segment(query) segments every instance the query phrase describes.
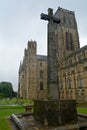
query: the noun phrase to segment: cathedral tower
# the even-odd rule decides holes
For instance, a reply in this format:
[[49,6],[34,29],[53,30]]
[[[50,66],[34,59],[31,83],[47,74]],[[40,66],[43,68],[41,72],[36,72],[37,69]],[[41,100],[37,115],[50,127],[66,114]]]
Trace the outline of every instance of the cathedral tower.
[[[48,68],[48,93],[50,93],[51,97],[55,98],[57,97],[60,95],[57,96],[58,89],[57,82],[58,77],[57,76],[58,71],[58,67],[60,63],[61,62],[74,51],[78,50],[80,48],[78,32],[77,25],[74,12],[69,10],[63,9],[59,7],[55,14],[53,14],[53,10],[52,9],[48,9],[48,15],[42,14],[41,15],[41,19],[47,20],[49,21],[48,26],[48,64],[47,62]],[[58,18],[60,21],[59,25],[58,23]]]
[[54,16],[59,18],[61,20],[61,24],[58,25],[56,31],[55,29],[55,34],[57,37],[57,52],[58,60],[64,59],[66,57],[71,53],[76,50],[80,48],[79,38],[78,33],[77,25],[74,12],[72,11],[68,11],[70,10],[63,9],[59,7],[55,14],[54,15]]
[[36,41],[28,41],[27,48],[28,57],[27,58],[27,66],[26,64],[27,68],[26,67],[27,71],[26,69],[27,76],[26,74],[27,78],[26,79],[27,81],[26,80],[27,85],[26,83],[27,89],[27,98],[31,98],[29,97],[33,98],[31,99],[36,98],[35,91],[36,93]]

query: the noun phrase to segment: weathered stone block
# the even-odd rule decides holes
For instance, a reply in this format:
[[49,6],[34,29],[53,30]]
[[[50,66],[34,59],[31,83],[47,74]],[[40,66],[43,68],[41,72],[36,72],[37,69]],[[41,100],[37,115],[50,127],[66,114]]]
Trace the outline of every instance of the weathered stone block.
[[35,106],[34,113],[34,118],[38,121],[44,124],[47,123],[49,125],[62,125],[68,123],[72,123],[77,122],[77,116],[76,105],[76,101],[74,100],[54,100],[50,101],[52,100],[43,101],[39,100],[35,100],[34,103],[34,108]]

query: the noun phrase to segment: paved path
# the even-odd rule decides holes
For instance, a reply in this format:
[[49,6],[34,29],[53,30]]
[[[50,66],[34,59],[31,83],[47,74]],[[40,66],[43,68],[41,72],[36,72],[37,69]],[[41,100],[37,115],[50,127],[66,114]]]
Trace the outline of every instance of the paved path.
[[[74,130],[76,127],[76,129],[80,127],[81,129],[82,127],[85,128],[86,127],[87,129],[87,119],[80,117],[78,117],[78,122],[75,124],[66,124],[62,126],[55,126],[57,127],[49,126],[44,126],[40,123],[34,120],[33,116],[25,116],[21,115],[23,116],[18,117],[20,121],[20,122],[25,130]],[[15,126],[14,122],[11,121],[11,119],[8,119],[9,122],[11,126],[12,130],[20,130]]]
[[13,130],[19,130],[16,126],[11,120],[9,117],[8,119],[7,119],[10,124],[10,125],[12,129]]

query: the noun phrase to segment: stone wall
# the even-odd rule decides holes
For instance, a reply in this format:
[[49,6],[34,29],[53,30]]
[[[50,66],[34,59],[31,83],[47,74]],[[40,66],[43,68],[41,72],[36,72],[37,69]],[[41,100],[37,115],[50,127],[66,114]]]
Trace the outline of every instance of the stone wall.
[[49,125],[55,125],[53,126],[58,125],[62,125],[68,123],[76,123],[77,121],[77,115],[76,104],[75,100],[60,100],[56,101],[58,100],[45,101],[35,100],[34,103],[34,108],[35,106],[34,113],[34,118],[38,121],[44,124],[47,123]]

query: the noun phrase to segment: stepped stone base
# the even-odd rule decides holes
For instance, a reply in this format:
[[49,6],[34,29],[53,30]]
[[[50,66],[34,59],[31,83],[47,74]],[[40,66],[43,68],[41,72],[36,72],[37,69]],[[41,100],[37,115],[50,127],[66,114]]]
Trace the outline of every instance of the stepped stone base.
[[[78,121],[74,123],[66,123],[62,125],[60,125],[54,126],[45,124],[45,125],[41,123],[40,122],[35,120],[33,114],[34,113],[30,113],[26,112],[27,113],[13,114],[12,113],[11,118],[14,124],[14,125],[18,127],[18,130],[87,130],[87,115],[84,115],[79,113],[77,117],[78,117]],[[11,124],[12,126],[12,123]]]
[[77,121],[77,114],[76,105],[76,101],[74,100],[44,100],[46,101],[39,100],[35,100],[34,103],[34,119],[45,125],[52,126],[65,125],[63,124],[70,123],[76,123]]

